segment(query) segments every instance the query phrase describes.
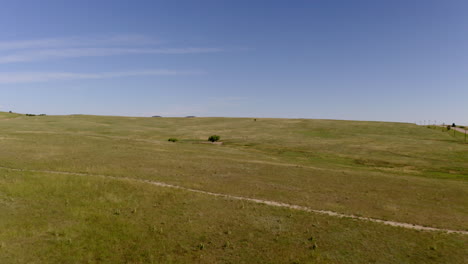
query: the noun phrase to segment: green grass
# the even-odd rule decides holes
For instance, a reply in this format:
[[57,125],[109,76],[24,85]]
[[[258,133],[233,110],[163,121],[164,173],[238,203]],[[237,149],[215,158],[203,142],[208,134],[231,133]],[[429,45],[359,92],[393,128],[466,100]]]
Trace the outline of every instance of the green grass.
[[460,235],[433,234],[385,226],[379,224],[328,217],[266,206],[153,187],[144,184],[98,178],[6,171],[0,178],[2,216],[0,220],[0,255],[3,263],[183,263],[201,262],[206,263],[336,263],[462,263],[467,253],[465,244],[468,240]]
[[8,119],[13,118],[15,118],[21,116],[21,115],[16,113],[0,112],[0,120]]
[[[283,202],[343,213],[449,229],[468,230],[468,145],[442,131],[401,123],[339,121],[329,120],[275,119],[219,118],[144,118],[88,116],[45,116],[29,117],[0,112],[0,166],[14,168],[76,172],[153,180],[207,191]],[[0,169],[0,259],[6,259],[5,263],[55,262],[60,263],[93,262],[170,263],[310,263],[463,263],[467,254],[465,236],[415,231],[347,219],[340,219],[244,202],[221,199],[122,180],[27,172],[16,172]],[[220,135],[224,145],[205,144],[206,139],[213,134]],[[166,141],[171,137],[180,139],[175,143]]]
[[[464,135],[466,134],[463,132],[461,132],[457,130],[453,129],[448,130],[446,127],[434,126],[427,126],[427,128],[433,129],[435,130],[444,132],[451,136],[455,139],[457,140],[468,144],[468,137]],[[467,127],[463,126],[458,126],[456,127],[465,129]],[[468,134],[468,131],[467,132]]]

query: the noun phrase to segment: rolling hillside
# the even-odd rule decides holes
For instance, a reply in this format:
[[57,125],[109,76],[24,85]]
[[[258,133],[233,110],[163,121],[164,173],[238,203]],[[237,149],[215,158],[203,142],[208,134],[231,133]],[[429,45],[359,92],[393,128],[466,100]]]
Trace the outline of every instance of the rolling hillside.
[[[0,257],[1,263],[47,262],[56,263],[194,263],[462,263],[467,261],[468,201],[468,145],[442,131],[404,123],[293,119],[211,118],[149,118],[94,116],[28,116],[0,112]],[[230,198],[222,195],[275,202],[341,214],[350,217],[340,217]],[[361,217],[460,232],[448,234],[442,231],[422,231],[351,218]],[[207,144],[207,138],[212,134],[220,135],[222,144]],[[154,185],[151,181],[181,187],[177,189]],[[178,138],[178,142],[168,142],[167,138]]]

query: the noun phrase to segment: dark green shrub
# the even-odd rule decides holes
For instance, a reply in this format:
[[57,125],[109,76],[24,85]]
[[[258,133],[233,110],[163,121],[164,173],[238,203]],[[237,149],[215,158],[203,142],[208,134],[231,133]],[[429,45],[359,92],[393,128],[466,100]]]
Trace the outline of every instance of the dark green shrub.
[[176,142],[179,140],[175,138],[169,138],[168,141],[172,142]]
[[208,140],[212,142],[214,142],[219,141],[220,137],[221,136],[215,135],[213,135],[209,137]]
[[452,127],[456,127],[455,122],[454,124],[453,122]]
[[450,130],[451,128],[451,126],[449,125],[447,125],[447,130]]

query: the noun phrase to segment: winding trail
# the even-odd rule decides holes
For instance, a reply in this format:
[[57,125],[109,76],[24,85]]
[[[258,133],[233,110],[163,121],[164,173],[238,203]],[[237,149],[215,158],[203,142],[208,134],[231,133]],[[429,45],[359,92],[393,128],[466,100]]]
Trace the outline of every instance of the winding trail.
[[245,201],[272,206],[286,208],[329,216],[342,218],[346,218],[383,224],[398,227],[422,231],[442,232],[456,234],[468,235],[468,231],[454,230],[424,226],[407,223],[397,222],[353,215],[340,213],[332,211],[313,209],[308,207],[297,205],[273,201],[232,195],[199,190],[155,181],[123,177],[119,177],[106,175],[94,174],[72,172],[43,170],[23,169],[13,168],[0,166],[0,169],[23,172],[32,172],[56,174],[69,175],[98,177],[119,180],[124,180],[149,184],[161,187],[176,189],[186,191],[228,199]]

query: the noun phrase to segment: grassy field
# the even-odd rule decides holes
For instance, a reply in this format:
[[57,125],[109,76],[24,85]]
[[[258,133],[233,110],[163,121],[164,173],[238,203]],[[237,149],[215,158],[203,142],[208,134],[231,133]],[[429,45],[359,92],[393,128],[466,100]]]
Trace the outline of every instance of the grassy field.
[[[466,132],[465,130],[467,128],[464,126],[459,126],[456,128],[461,129],[462,129],[462,131],[454,129],[452,129],[448,130],[446,126],[435,126],[431,125],[429,126],[425,126],[428,128],[444,132],[452,136],[456,139],[463,142],[468,143],[468,138],[465,137],[465,132],[468,133],[468,128]],[[466,138],[466,142],[465,140]]]
[[[149,118],[82,116],[30,116],[0,113],[0,181],[0,263],[309,263],[463,263],[468,261],[467,235],[436,232],[423,232],[344,218],[338,218],[164,188],[126,179],[143,179],[163,182],[204,191],[282,202],[342,213],[454,230],[468,230],[468,145],[444,131],[402,123],[340,121],[328,120],[221,118]],[[206,139],[213,134],[221,135],[222,145],[206,144]],[[46,172],[55,171],[85,173],[88,177]],[[177,143],[167,142],[169,137],[180,139]],[[99,177],[94,174],[113,176],[121,179]],[[6,168],[26,170],[15,171]]]

